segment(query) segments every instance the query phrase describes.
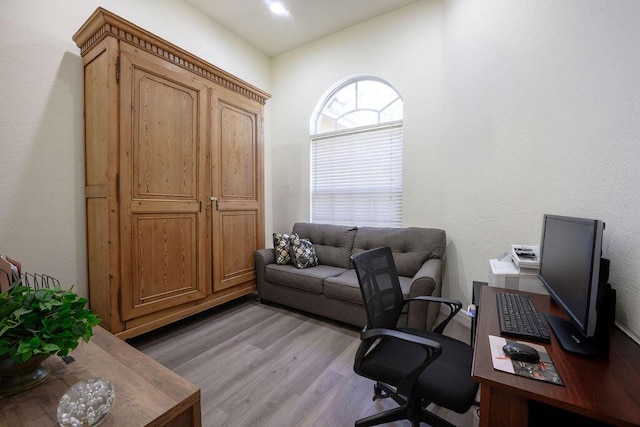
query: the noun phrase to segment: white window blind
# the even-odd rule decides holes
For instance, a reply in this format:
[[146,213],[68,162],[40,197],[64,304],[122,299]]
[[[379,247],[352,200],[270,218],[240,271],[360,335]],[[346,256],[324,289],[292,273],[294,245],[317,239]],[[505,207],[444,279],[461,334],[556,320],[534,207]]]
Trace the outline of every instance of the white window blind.
[[312,148],[312,201],[311,218],[312,222],[364,226],[402,226],[402,152],[403,142],[402,121],[313,136],[311,140]]

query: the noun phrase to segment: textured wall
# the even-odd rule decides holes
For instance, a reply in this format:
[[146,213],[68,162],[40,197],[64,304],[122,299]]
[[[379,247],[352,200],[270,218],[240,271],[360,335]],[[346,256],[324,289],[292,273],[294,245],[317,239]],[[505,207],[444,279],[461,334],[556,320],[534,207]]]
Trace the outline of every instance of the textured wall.
[[449,270],[452,283],[467,284],[486,270],[486,255],[498,256],[510,243],[539,243],[542,214],[549,213],[603,219],[606,223],[603,252],[611,261],[610,283],[618,290],[617,320],[640,335],[640,266],[637,256],[640,251],[640,229],[637,212],[640,208],[640,181],[637,176],[640,165],[640,123],[639,116],[640,82],[637,71],[640,67],[640,6],[634,1],[520,1],[498,0],[478,2],[462,0],[445,3],[443,49],[443,125],[445,129],[441,161],[448,165],[442,180],[446,227],[455,246],[449,253],[454,267]]
[[[310,160],[309,121],[313,111],[326,92],[337,83],[358,75],[377,75],[394,85],[403,98],[405,119],[404,129],[405,141],[413,141],[405,146],[405,159],[410,162],[414,155],[441,149],[436,141],[440,140],[441,76],[441,13],[437,3],[421,2],[351,28],[275,58],[273,62],[273,109],[272,134],[274,227],[276,231],[289,229],[295,220],[309,220],[310,187],[309,174]],[[419,164],[416,173],[433,177],[430,182],[436,180],[438,165]],[[408,189],[404,191],[419,191],[420,198],[426,193],[439,194],[436,187],[423,189]],[[435,226],[436,217],[431,210],[428,218],[423,218],[418,224],[430,223]],[[438,208],[430,204],[429,210]]]
[[0,63],[0,79],[3,95],[0,104],[0,232],[0,252],[20,260],[27,271],[50,274],[66,284],[74,284],[79,293],[86,294],[87,288],[86,245],[84,193],[83,111],[83,81],[81,56],[71,37],[97,7],[101,6],[117,14],[255,85],[268,91],[270,82],[270,59],[180,0],[87,1],[83,0],[40,1],[32,0],[3,0],[0,4],[0,44],[2,56]]
[[538,244],[543,213],[591,217],[606,220],[604,255],[612,259],[610,281],[618,291],[618,321],[640,335],[640,262],[640,229],[637,212],[640,208],[640,148],[639,139],[640,59],[640,8],[636,1],[579,1],[448,0],[420,2],[280,56],[274,59],[273,174],[274,231],[288,230],[294,221],[309,219],[309,174],[308,121],[316,103],[330,86],[348,76],[365,73],[379,74],[397,87],[405,102],[404,225],[444,227],[448,235],[447,295],[469,302],[472,280],[487,280],[488,259],[502,254],[511,243]]

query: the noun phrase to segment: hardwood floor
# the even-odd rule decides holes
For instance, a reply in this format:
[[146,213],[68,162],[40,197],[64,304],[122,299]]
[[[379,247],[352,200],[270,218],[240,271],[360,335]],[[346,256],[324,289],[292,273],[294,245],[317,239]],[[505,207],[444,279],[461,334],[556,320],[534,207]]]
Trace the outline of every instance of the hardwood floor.
[[[241,299],[128,341],[132,345],[201,388],[203,426],[352,426],[357,419],[394,407],[394,402],[389,399],[372,401],[374,383],[353,373],[353,360],[359,341],[359,330],[277,306],[261,304],[252,296]],[[473,427],[479,425],[475,407],[461,415],[436,407],[440,415],[461,427]],[[470,330],[453,320],[446,333],[468,342]],[[410,422],[397,422],[388,426],[409,426]]]

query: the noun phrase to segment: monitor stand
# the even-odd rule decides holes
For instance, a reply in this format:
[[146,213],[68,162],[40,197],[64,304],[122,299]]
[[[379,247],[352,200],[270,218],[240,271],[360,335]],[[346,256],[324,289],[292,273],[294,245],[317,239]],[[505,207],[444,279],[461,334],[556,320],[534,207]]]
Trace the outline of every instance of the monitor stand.
[[607,343],[598,343],[587,339],[578,329],[573,322],[557,316],[545,312],[544,314],[551,328],[561,345],[566,351],[589,357],[600,357],[606,355],[608,351],[608,347]]

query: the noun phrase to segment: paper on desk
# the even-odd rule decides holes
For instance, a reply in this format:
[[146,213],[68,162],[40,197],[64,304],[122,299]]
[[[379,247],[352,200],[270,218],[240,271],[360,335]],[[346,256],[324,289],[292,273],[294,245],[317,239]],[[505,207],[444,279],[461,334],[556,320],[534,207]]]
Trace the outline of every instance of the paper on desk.
[[559,385],[564,385],[554,365],[544,346],[527,342],[522,342],[536,349],[540,355],[540,361],[537,363],[532,363],[517,361],[513,361],[505,355],[502,349],[507,342],[517,342],[519,341],[504,338],[504,337],[489,335],[490,346],[493,365],[494,369],[525,377],[552,383]]

